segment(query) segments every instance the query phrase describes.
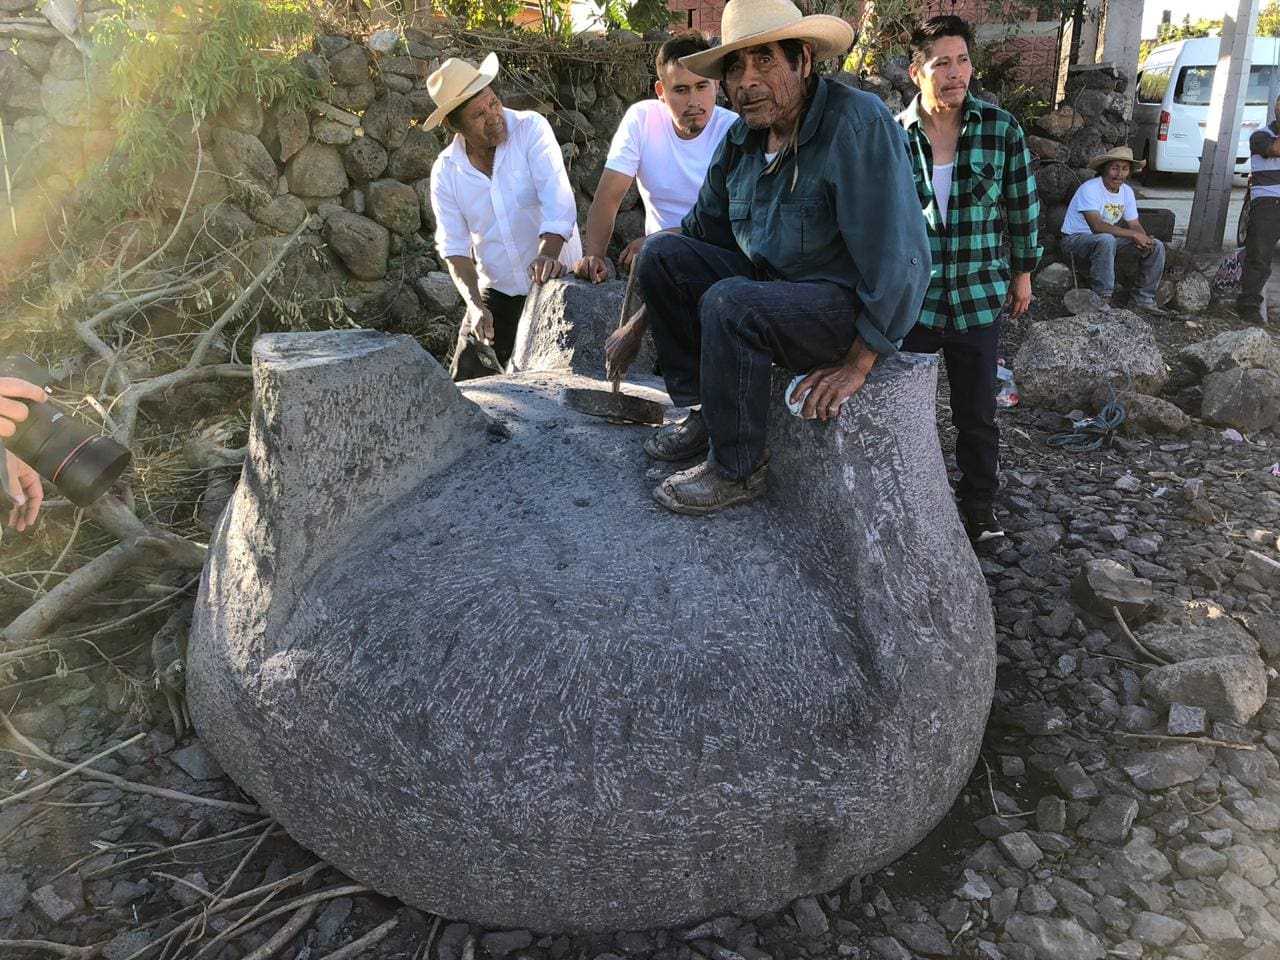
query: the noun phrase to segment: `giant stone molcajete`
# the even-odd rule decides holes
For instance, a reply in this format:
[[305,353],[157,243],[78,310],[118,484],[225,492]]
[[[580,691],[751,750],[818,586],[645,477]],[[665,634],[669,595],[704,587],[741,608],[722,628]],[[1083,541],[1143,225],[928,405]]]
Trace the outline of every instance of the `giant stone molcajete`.
[[362,882],[432,912],[495,926],[592,931],[678,925],[716,914],[756,915],[892,861],[917,843],[950,808],[979,750],[994,683],[994,629],[984,581],[951,502],[935,427],[936,361],[909,355],[881,363],[835,423],[820,426],[786,414],[776,376],[768,498],[703,520],[667,514],[648,492],[669,467],[650,464],[639,447],[648,431],[589,418],[557,404],[561,387],[593,383],[564,369],[471,380],[462,393],[410,338],[351,332],[263,336],[254,350],[256,404],[244,476],[216,534],[200,594],[190,652],[188,695],[201,737],[231,775],[303,844]]

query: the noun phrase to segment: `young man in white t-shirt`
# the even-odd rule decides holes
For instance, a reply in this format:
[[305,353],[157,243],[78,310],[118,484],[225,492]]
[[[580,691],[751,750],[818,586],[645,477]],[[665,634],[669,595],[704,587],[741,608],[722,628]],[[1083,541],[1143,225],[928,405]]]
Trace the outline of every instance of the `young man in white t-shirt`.
[[[654,88],[657,100],[644,100],[629,107],[615,134],[586,219],[583,256],[574,267],[577,276],[598,283],[607,278],[605,256],[622,199],[635,181],[646,211],[645,237],[664,230],[678,231],[683,217],[693,206],[714,153],[738,115],[715,104],[717,86],[714,80],[699,76],[679,64],[679,58],[711,48],[701,33],[690,32],[666,41],[660,48],[655,61],[658,78]],[[647,322],[643,308],[610,339],[605,349],[609,376],[620,376],[638,353]],[[628,270],[645,238],[629,243],[619,256],[619,266]]]
[[1132,306],[1154,316],[1163,316],[1166,312],[1156,305],[1155,296],[1164,271],[1165,249],[1161,241],[1149,235],[1138,219],[1135,193],[1125,182],[1133,169],[1142,170],[1146,161],[1135,161],[1131,149],[1127,145],[1090,159],[1089,166],[1099,175],[1080,186],[1073,197],[1063,223],[1061,248],[1063,253],[1088,263],[1091,287],[1108,305],[1113,291],[1115,276],[1114,264],[1117,253],[1127,247],[1136,247],[1141,259],[1138,287],[1132,296]]

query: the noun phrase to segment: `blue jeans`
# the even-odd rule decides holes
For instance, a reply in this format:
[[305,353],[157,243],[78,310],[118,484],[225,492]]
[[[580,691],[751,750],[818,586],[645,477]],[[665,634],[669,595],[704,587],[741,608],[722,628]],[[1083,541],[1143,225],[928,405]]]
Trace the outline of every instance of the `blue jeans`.
[[764,459],[772,363],[797,373],[837,362],[847,354],[855,338],[855,315],[860,303],[853,291],[828,283],[799,283],[771,278],[742,254],[679,234],[661,233],[648,238],[635,265],[637,283],[648,310],[650,328],[669,395],[676,406],[701,405],[711,440],[710,466],[721,476],[737,480],[749,476]]
[[[1118,253],[1136,245],[1132,240],[1105,233],[1063,234],[1060,245],[1062,252],[1088,263],[1091,290],[1100,296],[1109,297],[1113,293],[1115,278],[1115,260]],[[1153,303],[1164,271],[1165,249],[1162,242],[1156,238],[1154,250],[1141,256],[1138,288],[1134,292],[1134,299],[1141,303]]]

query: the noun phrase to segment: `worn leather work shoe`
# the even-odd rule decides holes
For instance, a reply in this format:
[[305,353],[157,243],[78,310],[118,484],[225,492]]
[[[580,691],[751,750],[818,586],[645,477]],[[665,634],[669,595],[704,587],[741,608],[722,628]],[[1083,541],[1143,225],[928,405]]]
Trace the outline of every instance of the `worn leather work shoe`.
[[668,424],[662,427],[642,445],[648,455],[655,459],[671,462],[689,459],[704,453],[710,448],[709,433],[700,410],[692,410],[684,420]]
[[653,496],[662,505],[675,512],[688,515],[706,515],[735,504],[751,501],[763,496],[767,490],[768,454],[763,461],[745,480],[729,480],[718,475],[707,461],[689,469],[674,474],[653,490]]
[[996,517],[992,508],[988,505],[962,504],[960,510],[964,527],[971,543],[975,545],[994,539],[1005,537],[1005,532]]

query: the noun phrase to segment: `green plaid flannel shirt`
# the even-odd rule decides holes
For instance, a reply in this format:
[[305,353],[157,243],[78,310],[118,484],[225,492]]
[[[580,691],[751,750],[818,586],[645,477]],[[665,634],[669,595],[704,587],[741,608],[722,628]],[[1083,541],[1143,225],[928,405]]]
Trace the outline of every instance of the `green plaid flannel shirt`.
[[[964,118],[957,149],[947,220],[943,225],[932,182],[932,151],[919,114],[919,95],[896,117],[906,130],[917,190],[926,222],[933,267],[920,322],[931,327],[946,327],[949,318],[956,331],[993,323],[1004,306],[1010,275],[1032,271],[1042,253],[1038,240],[1039,206],[1029,152],[1020,127],[1010,113],[967,94],[964,106]],[[1012,255],[1006,258],[1003,243],[1007,233]]]

